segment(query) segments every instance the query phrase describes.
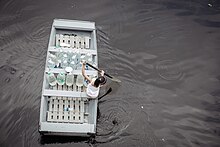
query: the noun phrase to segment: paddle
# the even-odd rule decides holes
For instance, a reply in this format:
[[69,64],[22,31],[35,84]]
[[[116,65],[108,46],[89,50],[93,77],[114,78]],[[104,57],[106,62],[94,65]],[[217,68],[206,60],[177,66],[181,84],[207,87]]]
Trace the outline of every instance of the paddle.
[[99,100],[103,97],[110,93],[112,90],[111,86],[106,93],[97,99]]
[[[109,75],[110,74],[104,73],[104,75],[108,77],[113,81],[118,82],[122,82],[120,80],[114,77]],[[96,70],[100,72],[101,72],[101,70],[88,63],[85,64]]]

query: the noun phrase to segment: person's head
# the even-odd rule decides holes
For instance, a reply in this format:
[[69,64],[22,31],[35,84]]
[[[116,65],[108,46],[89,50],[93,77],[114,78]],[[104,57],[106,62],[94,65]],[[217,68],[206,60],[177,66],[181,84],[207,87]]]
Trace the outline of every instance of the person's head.
[[106,78],[103,76],[98,77],[95,81],[94,84],[95,87],[99,87],[99,85],[104,85],[106,82]]

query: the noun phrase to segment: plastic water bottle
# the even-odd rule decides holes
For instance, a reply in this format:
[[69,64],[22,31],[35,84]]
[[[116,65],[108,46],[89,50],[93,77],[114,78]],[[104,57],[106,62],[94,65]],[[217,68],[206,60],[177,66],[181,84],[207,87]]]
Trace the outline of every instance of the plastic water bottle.
[[68,59],[69,64],[72,60],[72,57],[74,54],[75,53],[69,51],[67,52],[68,58]]
[[[87,53],[86,56],[86,62],[92,64],[93,59],[92,61],[92,55],[89,53]],[[86,69],[89,70],[90,69],[88,65],[86,65]]]
[[80,70],[82,68],[82,64],[83,63],[79,62],[76,67],[77,70]]
[[86,55],[84,54],[82,54],[80,58],[81,62],[83,60],[87,61]]
[[89,53],[87,53],[86,56],[87,62],[90,63],[92,62],[92,55]]
[[62,60],[63,58],[63,51],[61,49],[56,53],[57,59],[58,60]]
[[62,61],[63,61],[67,60],[68,62],[68,54],[64,53],[66,54],[63,54]]
[[81,65],[79,65],[80,63],[80,59],[81,55],[78,50],[77,52],[76,50],[76,56],[74,61],[76,65],[76,69],[79,68],[77,67]]
[[65,81],[65,74],[63,73],[59,73],[57,76],[57,81],[58,85],[64,85]]
[[48,67],[50,68],[54,68],[55,66],[55,61],[54,63],[50,57],[48,60]]
[[55,86],[57,83],[56,78],[54,74],[55,73],[52,73],[48,72],[47,77],[48,81],[50,86]]
[[66,79],[66,85],[68,86],[72,86],[73,84],[73,79],[74,81],[73,76],[73,75],[74,74],[71,73],[67,74]]
[[88,58],[87,61],[88,63],[92,63],[92,58]]
[[75,62],[73,61],[71,62],[70,62],[69,66],[72,67],[73,70],[77,69],[76,68]]
[[68,67],[68,65],[69,65],[67,60],[64,60],[61,64],[62,69],[63,68]]
[[62,61],[60,60],[59,59],[56,65],[56,67],[60,68],[61,66]]
[[49,53],[49,57],[53,62],[57,62],[57,56],[53,54]]
[[71,58],[72,61],[75,61],[77,56],[76,54],[73,54]]
[[83,86],[84,80],[84,78],[80,73],[77,77],[76,81],[76,85],[80,87]]

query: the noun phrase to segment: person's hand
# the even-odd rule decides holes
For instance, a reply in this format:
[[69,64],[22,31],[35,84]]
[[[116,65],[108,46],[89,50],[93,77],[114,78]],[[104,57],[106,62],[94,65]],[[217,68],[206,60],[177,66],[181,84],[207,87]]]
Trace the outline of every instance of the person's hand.
[[86,65],[86,61],[84,60],[83,60],[80,62],[84,65]]
[[101,76],[104,76],[104,72],[105,74],[104,70],[101,70],[101,74],[100,72]]

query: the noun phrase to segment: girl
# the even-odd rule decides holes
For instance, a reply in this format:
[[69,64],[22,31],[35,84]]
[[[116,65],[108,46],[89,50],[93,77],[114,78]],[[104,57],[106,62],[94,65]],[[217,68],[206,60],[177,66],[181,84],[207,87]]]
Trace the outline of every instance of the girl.
[[97,78],[90,79],[85,73],[85,68],[86,62],[82,62],[82,74],[85,78],[85,79],[89,81],[89,84],[87,86],[86,92],[88,96],[90,96],[92,98],[96,98],[98,96],[99,92],[101,86],[105,84],[107,79],[104,76],[104,71],[102,70],[100,74],[102,75]]

